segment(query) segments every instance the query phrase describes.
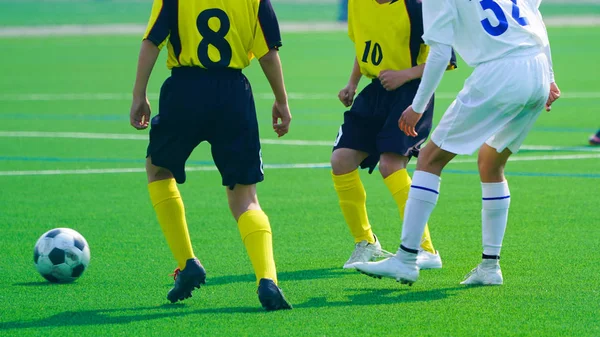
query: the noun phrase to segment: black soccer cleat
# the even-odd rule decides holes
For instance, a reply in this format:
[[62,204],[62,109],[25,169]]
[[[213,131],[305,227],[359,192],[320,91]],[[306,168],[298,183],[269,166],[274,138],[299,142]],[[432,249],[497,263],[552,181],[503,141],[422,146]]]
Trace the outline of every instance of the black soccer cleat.
[[292,306],[288,303],[283,294],[280,288],[270,279],[264,278],[260,279],[257,293],[262,306],[266,311],[270,311],[292,309]]
[[197,258],[193,258],[186,261],[186,266],[183,271],[176,270],[174,275],[175,281],[174,287],[167,293],[167,299],[172,303],[192,297],[192,290],[200,288],[200,284],[205,284],[206,274],[205,270]]

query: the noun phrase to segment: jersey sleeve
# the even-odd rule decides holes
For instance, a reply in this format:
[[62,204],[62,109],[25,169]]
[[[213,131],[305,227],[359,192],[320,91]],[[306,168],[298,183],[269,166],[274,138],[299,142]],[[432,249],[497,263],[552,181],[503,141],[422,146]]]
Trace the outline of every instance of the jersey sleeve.
[[254,55],[258,58],[262,57],[272,49],[277,49],[282,46],[282,42],[280,30],[277,18],[272,6],[270,0],[260,0],[258,12],[258,22],[256,27],[253,46],[251,50]]
[[352,42],[355,42],[355,38],[353,28],[353,19],[354,15],[353,10],[354,6],[353,5],[353,0],[348,0],[347,4],[348,8],[347,24],[348,34],[349,37]]
[[169,21],[169,12],[168,0],[154,0],[150,18],[148,24],[146,31],[143,37],[143,40],[149,40],[160,49],[164,46],[170,34]]
[[454,45],[455,23],[457,13],[452,0],[423,0],[423,20],[424,30],[423,39],[426,44],[439,43],[449,45]]
[[406,0],[406,6],[411,25],[409,48],[411,51],[412,65],[415,66],[425,63],[429,52],[429,47],[427,46],[422,38],[424,32],[423,19],[423,11],[421,1],[417,0]]
[[431,46],[430,52],[428,56],[426,64],[420,84],[416,94],[413,100],[412,106],[415,112],[422,113],[426,110],[428,103],[433,95],[439,84],[448,65],[448,56],[452,51],[451,45],[439,44],[434,42]]

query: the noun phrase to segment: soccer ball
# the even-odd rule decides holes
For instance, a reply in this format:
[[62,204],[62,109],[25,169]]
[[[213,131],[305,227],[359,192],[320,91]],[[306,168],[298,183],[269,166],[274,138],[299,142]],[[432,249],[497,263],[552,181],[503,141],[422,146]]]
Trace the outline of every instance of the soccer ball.
[[65,283],[74,281],[81,276],[89,264],[90,260],[90,252],[88,244],[84,237],[76,231],[68,228],[57,228],[44,233],[38,240],[34,249],[34,260],[37,271],[47,280],[53,283]]

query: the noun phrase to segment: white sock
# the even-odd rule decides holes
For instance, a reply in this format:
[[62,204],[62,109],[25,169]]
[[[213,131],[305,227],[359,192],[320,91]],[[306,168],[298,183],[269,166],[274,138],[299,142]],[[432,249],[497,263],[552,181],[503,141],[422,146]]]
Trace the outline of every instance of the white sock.
[[507,181],[499,183],[482,183],[482,231],[483,257],[493,259],[499,259],[503,239],[507,223],[510,200],[510,194]]
[[402,244],[400,249],[410,252],[417,252],[420,245],[421,239],[427,222],[437,202],[439,193],[440,183],[440,177],[436,175],[423,171],[415,171],[413,175],[412,183],[406,204],[403,223],[401,240]]

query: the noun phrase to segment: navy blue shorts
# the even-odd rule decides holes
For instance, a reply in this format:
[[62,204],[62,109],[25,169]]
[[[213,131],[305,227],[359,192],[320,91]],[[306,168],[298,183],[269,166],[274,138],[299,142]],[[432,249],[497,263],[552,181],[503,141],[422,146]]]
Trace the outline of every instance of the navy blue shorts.
[[171,76],[164,83],[161,89],[159,104],[159,114],[151,119],[150,142],[146,154],[151,157],[153,164],[170,170],[178,183],[182,184],[186,181],[185,164],[194,149],[203,141],[210,142],[212,157],[221,175],[223,185],[232,188],[237,184],[249,185],[257,183],[264,179],[256,111],[250,83],[241,71],[232,69],[212,70],[188,67],[189,68],[174,68]]
[[434,104],[432,99],[422,118],[416,126],[417,137],[406,136],[398,127],[398,121],[405,109],[411,105],[417,91],[420,81],[412,81],[393,91],[388,91],[387,91],[376,78],[359,93],[349,111],[344,113],[344,122],[340,128],[333,149],[346,148],[362,151],[370,154],[361,164],[361,168],[368,168],[371,174],[378,162],[381,154],[387,152],[395,153],[407,157],[418,156],[421,144],[425,142],[431,130]]

